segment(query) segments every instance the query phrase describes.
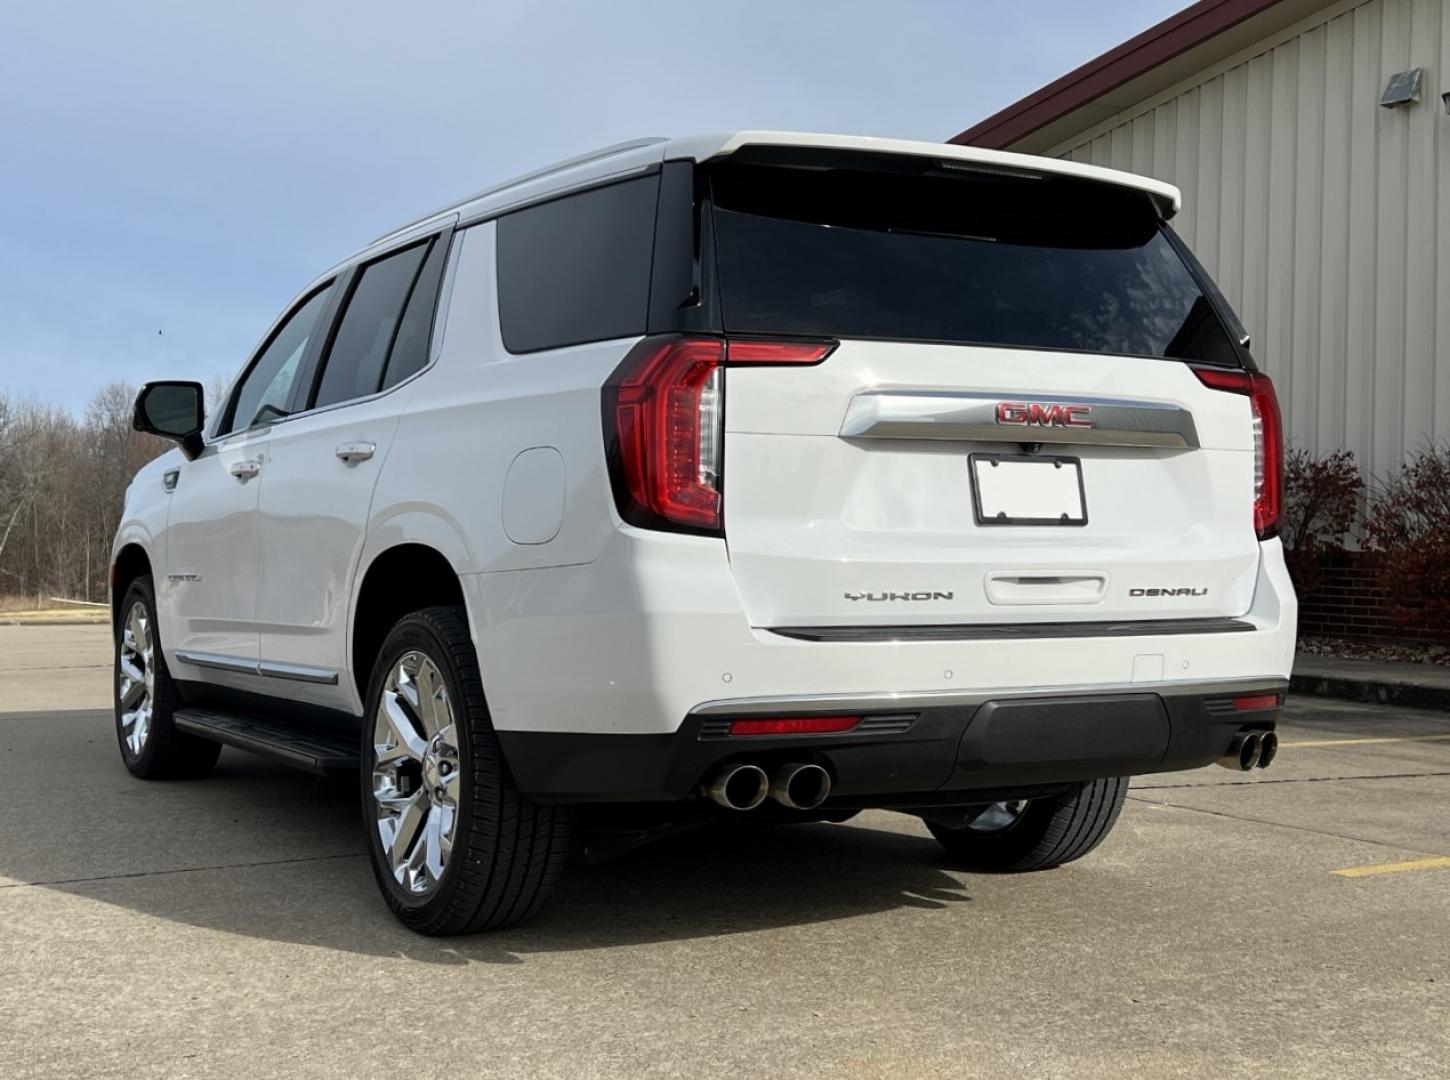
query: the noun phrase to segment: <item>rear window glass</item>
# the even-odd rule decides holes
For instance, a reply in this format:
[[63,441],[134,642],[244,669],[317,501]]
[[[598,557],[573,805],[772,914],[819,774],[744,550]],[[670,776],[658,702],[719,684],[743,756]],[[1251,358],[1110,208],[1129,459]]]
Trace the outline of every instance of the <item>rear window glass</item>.
[[732,332],[963,343],[1239,363],[1238,354],[1214,308],[1143,192],[1096,183],[1052,177],[952,170],[923,158],[889,173],[850,167],[808,168],[736,163],[715,165],[711,178],[720,298],[725,329]]
[[505,346],[513,354],[643,334],[646,326],[655,217],[659,180],[657,175],[588,190],[501,216],[497,224],[498,290],[501,328]]

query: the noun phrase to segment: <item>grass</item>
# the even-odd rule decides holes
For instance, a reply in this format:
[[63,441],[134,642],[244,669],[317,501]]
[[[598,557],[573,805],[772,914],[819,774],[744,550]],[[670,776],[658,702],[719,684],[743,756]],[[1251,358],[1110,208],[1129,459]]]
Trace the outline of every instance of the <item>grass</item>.
[[48,623],[52,622],[79,623],[105,622],[108,617],[108,608],[58,603],[48,597],[0,595],[0,623]]

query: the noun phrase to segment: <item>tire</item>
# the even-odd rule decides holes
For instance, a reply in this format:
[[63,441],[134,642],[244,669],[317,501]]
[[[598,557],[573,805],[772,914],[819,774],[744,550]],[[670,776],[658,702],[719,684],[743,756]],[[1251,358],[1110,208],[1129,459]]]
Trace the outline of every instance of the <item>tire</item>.
[[117,738],[123,762],[133,775],[146,780],[196,778],[210,773],[222,749],[219,743],[177,730],[172,717],[181,700],[167,668],[160,641],[153,583],[149,575],[134,579],[123,596],[113,635],[113,706]]
[[[976,826],[978,822],[955,828],[927,820],[928,829],[958,864],[965,868],[1001,872],[1026,872],[1048,869],[1082,858],[1103,841],[1116,823],[1128,790],[1128,777],[1092,780],[1058,796],[1028,801],[1010,822],[994,828]],[[997,803],[985,813],[1009,814],[1016,804]]]
[[571,809],[532,803],[516,789],[491,722],[475,648],[461,610],[436,606],[405,616],[392,628],[381,647],[370,684],[362,734],[362,800],[371,866],[385,901],[402,924],[422,934],[440,936],[507,928],[530,918],[539,910],[558,878],[571,850]]

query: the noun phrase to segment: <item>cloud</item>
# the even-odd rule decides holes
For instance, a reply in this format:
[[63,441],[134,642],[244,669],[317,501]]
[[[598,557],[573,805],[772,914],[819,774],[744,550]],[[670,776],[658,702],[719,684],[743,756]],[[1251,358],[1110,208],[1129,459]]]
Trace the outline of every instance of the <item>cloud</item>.
[[21,3],[7,8],[7,62],[0,74],[0,130],[8,161],[0,186],[0,389],[79,407],[106,380],[232,374],[278,311],[312,276],[395,223],[513,174],[608,143],[645,135],[767,126],[942,139],[1175,10],[1176,4],[1053,0],[1033,5],[862,0],[738,0],[726,6],[653,2],[575,3],[250,3],[242,7],[189,3]]

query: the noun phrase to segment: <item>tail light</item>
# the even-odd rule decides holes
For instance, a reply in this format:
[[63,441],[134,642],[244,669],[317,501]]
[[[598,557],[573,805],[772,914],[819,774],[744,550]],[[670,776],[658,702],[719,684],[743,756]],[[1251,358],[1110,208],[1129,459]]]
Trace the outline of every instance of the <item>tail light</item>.
[[1283,434],[1281,414],[1271,379],[1262,373],[1226,369],[1194,368],[1201,383],[1213,389],[1244,395],[1250,399],[1254,439],[1254,520],[1259,539],[1267,539],[1277,534],[1281,509],[1283,454]]
[[834,347],[834,342],[724,340],[713,337],[662,336],[645,338],[626,356],[604,387],[602,420],[612,483],[619,512],[629,524],[718,535],[722,530],[721,507],[725,370],[726,365],[791,365],[820,363]]

